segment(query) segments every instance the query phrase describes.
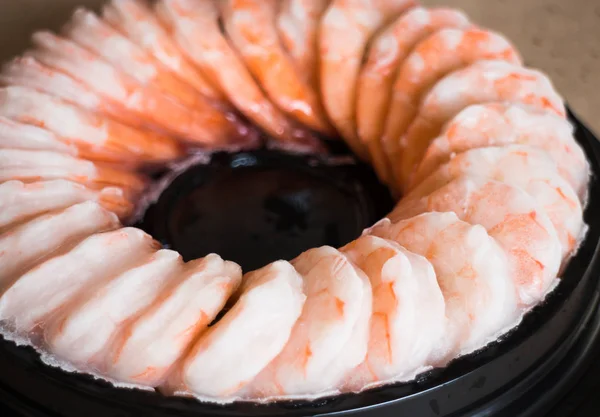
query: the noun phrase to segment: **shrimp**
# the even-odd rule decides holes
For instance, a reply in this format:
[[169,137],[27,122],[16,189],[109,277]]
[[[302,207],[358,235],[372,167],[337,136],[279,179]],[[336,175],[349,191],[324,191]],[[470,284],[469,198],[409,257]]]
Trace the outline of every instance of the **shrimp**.
[[184,136],[190,141],[212,146],[226,143],[236,136],[236,127],[226,114],[210,104],[204,97],[177,77],[150,55],[98,18],[95,14],[84,9],[77,9],[73,15],[71,21],[64,29],[66,36],[78,44],[103,58],[119,70],[133,78],[144,86],[155,88],[163,94],[175,99],[193,114],[190,123],[189,132]]
[[503,250],[482,226],[469,224],[461,220],[453,213],[440,213],[433,212],[422,214],[393,224],[388,221],[379,222],[368,232],[374,235],[395,241],[412,252],[426,257],[433,266],[445,300],[447,321],[443,339],[438,346],[439,363],[443,364],[457,356],[469,353],[496,339],[500,333],[515,325],[518,318],[517,302],[515,285],[510,275],[507,258]]
[[442,134],[432,141],[420,162],[409,188],[413,188],[441,165],[450,160],[451,155],[475,148],[489,146],[500,146],[508,144],[521,144],[535,146],[547,152],[557,164],[559,172],[570,184],[582,201],[586,192],[587,181],[589,176],[589,166],[584,153],[573,137],[573,127],[567,120],[550,112],[519,104],[505,103],[490,103],[486,104],[468,106],[445,125]]
[[356,132],[355,110],[356,102],[356,86],[366,46],[373,34],[383,25],[414,5],[414,0],[333,0],[327,9],[321,21],[319,37],[320,77],[321,93],[324,105],[330,119],[340,134],[357,156],[365,160],[369,159],[367,148],[359,139]]
[[340,249],[369,277],[373,290],[373,306],[367,355],[364,362],[352,373],[343,390],[357,391],[373,383],[380,383],[407,378],[422,370],[424,365],[428,364],[442,339],[445,326],[445,303],[432,266],[426,259],[407,250],[394,242],[371,235],[364,235]]
[[164,24],[168,27],[179,46],[187,53],[191,60],[213,79],[232,103],[247,117],[277,140],[280,146],[299,151],[313,151],[321,148],[319,141],[307,131],[297,127],[268,100],[252,77],[250,73],[219,27],[219,14],[216,6],[211,0],[160,0],[156,5],[156,12]]
[[11,229],[0,234],[0,294],[4,292],[20,275],[26,272],[42,260],[63,247],[74,244],[92,234],[117,228],[119,224],[117,217],[112,213],[105,210],[94,201],[87,201],[72,206],[60,211],[42,215],[28,222],[16,226]]
[[381,143],[386,118],[391,98],[392,86],[398,70],[415,45],[438,29],[446,27],[466,28],[471,24],[464,13],[452,9],[440,8],[427,9],[422,7],[415,7],[402,15],[372,40],[367,53],[366,61],[360,72],[357,88],[356,118],[358,135],[360,139],[368,148],[372,164],[382,182],[389,182],[386,158]]
[[224,306],[228,298],[237,288],[242,280],[241,268],[235,263],[222,260],[217,254],[211,254],[188,263],[180,276],[177,286],[168,294],[161,295],[162,300],[145,313],[125,330],[121,332],[122,339],[113,348],[114,355],[108,361],[108,375],[118,380],[151,386],[157,386],[164,381],[168,372],[185,352],[192,341],[207,328]]
[[43,150],[63,153],[72,156],[78,156],[79,152],[76,146],[63,140],[48,130],[35,126],[14,121],[3,116],[0,116],[0,148],[28,150]]
[[251,397],[261,398],[299,396],[305,394],[323,394],[335,390],[338,386],[356,366],[363,362],[367,351],[372,297],[370,283],[365,274],[351,263],[344,254],[329,246],[309,249],[291,262],[304,279],[304,285],[307,299],[303,311],[293,330],[289,341],[283,350],[255,380],[250,388]]
[[486,228],[489,235],[496,239],[508,256],[510,275],[517,289],[520,306],[529,306],[541,300],[555,281],[561,261],[561,245],[554,227],[547,215],[532,197],[519,188],[497,181],[462,175],[424,198],[403,199],[388,216],[393,223],[425,212],[436,211],[442,212],[452,211],[462,220],[475,225],[479,224]]
[[147,234],[136,228],[122,228],[117,230],[94,234],[88,237],[71,249],[63,253],[56,254],[22,275],[0,298],[0,319],[21,336],[26,337],[32,332],[45,328],[52,318],[65,313],[74,302],[82,298],[89,297],[99,285],[134,267],[147,258],[161,246]]
[[561,177],[556,164],[544,150],[526,145],[508,145],[503,147],[491,147],[474,149],[458,154],[452,159],[433,173],[409,193],[405,198],[422,197],[427,195],[462,175],[471,175],[496,180],[523,189],[535,199],[545,211],[557,232],[562,248],[562,258],[565,259],[575,248],[584,229],[582,207],[576,194],[568,182]]
[[40,181],[26,184],[20,181],[12,180],[0,184],[0,230],[14,224],[21,223],[41,214],[66,208],[73,205],[87,201],[94,201],[106,209],[118,215],[120,219],[127,218],[133,210],[133,203],[126,199],[122,190],[118,188],[112,187],[93,190],[75,182],[60,180]]
[[276,28],[277,0],[225,0],[220,2],[223,23],[230,41],[236,48],[249,70],[257,80],[262,88],[276,105],[292,118],[312,129],[325,133],[331,133],[331,128],[326,118],[317,94],[299,74],[295,67],[292,59],[286,52],[280,42]]
[[129,199],[138,196],[147,184],[147,179],[141,174],[100,165],[87,160],[72,157],[64,154],[46,151],[37,151],[0,149],[0,182],[18,180],[27,183],[32,183],[42,180],[64,179],[79,183],[96,190],[108,187],[117,187],[123,190],[125,196]]
[[435,85],[423,100],[417,116],[402,139],[402,153],[395,157],[396,184],[404,191],[410,182],[419,162],[431,141],[439,134],[444,124],[470,104],[494,101],[516,102],[553,112],[564,118],[566,113],[563,101],[546,75],[538,71],[526,68],[503,61],[491,60],[493,61],[479,61],[466,68],[450,74]]
[[49,130],[69,143],[73,143],[87,155],[91,154],[100,153],[102,159],[111,162],[117,161],[134,163],[138,161],[151,163],[166,162],[177,158],[183,155],[182,149],[174,139],[148,131],[142,131],[119,123],[115,121],[81,109],[51,96],[23,87],[6,87],[0,89],[0,115],[19,122],[41,127]]
[[277,29],[282,43],[293,60],[299,74],[303,76],[314,91],[318,91],[318,31],[321,18],[329,4],[329,0],[281,0],[280,9],[276,22]]
[[78,299],[65,311],[53,318],[45,329],[44,336],[49,350],[60,359],[64,360],[80,369],[104,372],[111,345],[117,340],[122,333],[126,324],[145,311],[165,292],[181,271],[182,267],[181,256],[176,252],[162,248],[145,259],[143,263],[106,280],[96,287],[94,292]]
[[286,345],[293,327],[301,313],[306,297],[303,291],[302,279],[289,262],[277,261],[262,268],[244,275],[242,287],[237,295],[235,304],[218,322],[201,335],[181,364],[178,371],[174,372],[166,385],[166,389],[181,393],[191,393],[199,397],[228,402],[246,388],[249,382],[273,360]]
[[170,69],[183,81],[207,98],[223,103],[226,99],[222,92],[197,68],[188,60],[167,32],[158,19],[146,3],[140,0],[112,0],[103,6],[102,16],[105,21],[125,35],[132,41],[149,53],[164,66]]
[[389,168],[393,170],[397,165],[398,157],[403,154],[404,147],[403,136],[418,113],[420,101],[428,90],[447,74],[482,59],[498,59],[517,65],[521,65],[521,58],[512,44],[503,36],[494,32],[477,28],[465,29],[446,28],[438,31],[421,41],[403,63],[394,82],[391,101],[387,115],[382,141],[385,152],[388,156]]
[[102,108],[109,115],[119,120],[127,119],[128,124],[139,128],[151,127],[190,141],[202,142],[208,133],[202,115],[185,107],[150,85],[142,85],[135,79],[119,71],[107,62],[72,41],[47,32],[36,32],[32,38],[36,48],[25,54],[33,57],[43,64],[68,75],[84,84],[88,89],[97,94],[105,101]]

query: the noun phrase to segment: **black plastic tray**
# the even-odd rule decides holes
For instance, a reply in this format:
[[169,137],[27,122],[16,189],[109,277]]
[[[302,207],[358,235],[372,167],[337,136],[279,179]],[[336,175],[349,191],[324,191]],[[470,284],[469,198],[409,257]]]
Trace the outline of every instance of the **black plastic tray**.
[[109,384],[84,375],[70,374],[43,364],[32,349],[0,340],[0,404],[27,416],[112,417],[141,416],[148,417],[171,416],[207,417],[230,416],[377,416],[381,417],[500,416],[537,416],[545,414],[573,386],[590,362],[592,349],[600,331],[598,308],[600,217],[600,142],[572,115],[578,141],[583,147],[591,164],[593,173],[585,215],[589,230],[580,250],[570,262],[557,289],[541,304],[528,314],[516,329],[480,351],[453,361],[448,367],[423,374],[414,382],[383,387],[352,395],[342,395],[310,402],[279,402],[266,405],[239,403],[223,406],[201,403],[192,399],[163,397],[159,393],[114,388]]

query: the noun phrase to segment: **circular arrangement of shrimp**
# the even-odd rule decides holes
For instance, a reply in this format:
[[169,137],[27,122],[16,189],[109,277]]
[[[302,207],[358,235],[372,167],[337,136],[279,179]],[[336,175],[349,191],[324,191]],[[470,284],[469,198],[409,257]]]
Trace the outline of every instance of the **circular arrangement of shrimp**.
[[[31,50],[5,65],[0,74],[0,321],[5,338],[32,345],[56,365],[121,383],[217,402],[287,398],[311,398],[412,379],[419,373],[481,348],[517,324],[524,313],[547,295],[586,231],[582,216],[588,178],[588,162],[574,139],[562,100],[545,74],[525,67],[513,45],[501,35],[477,26],[458,10],[420,7],[412,0],[253,0],[111,0],[99,14],[78,9],[60,34],[36,32]],[[165,249],[141,230],[125,226],[148,182],[144,169],[178,160],[192,151],[237,150],[268,146],[295,152],[324,152],[318,135],[343,139],[401,199],[391,214],[342,248],[312,248],[289,262],[281,260],[243,275],[240,267],[213,254],[184,264],[179,253]]]

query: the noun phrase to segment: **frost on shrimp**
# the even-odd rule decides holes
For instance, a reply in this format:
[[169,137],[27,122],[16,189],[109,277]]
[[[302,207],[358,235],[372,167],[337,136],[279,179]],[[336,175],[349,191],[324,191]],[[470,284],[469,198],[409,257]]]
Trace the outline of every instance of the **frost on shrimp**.
[[283,350],[256,379],[250,387],[250,398],[301,397],[308,395],[322,395],[334,392],[351,371],[364,360],[367,349],[369,329],[369,319],[371,315],[371,289],[368,277],[348,260],[345,255],[333,248],[326,246],[308,250],[291,262],[304,279],[304,286],[307,298],[301,315],[292,332],[288,342]]
[[373,289],[373,305],[367,354],[363,363],[353,370],[343,383],[342,390],[357,391],[370,386],[392,381],[411,379],[416,374],[432,364],[432,354],[438,347],[442,339],[445,326],[445,303],[432,266],[426,259],[407,250],[394,242],[370,235],[364,235],[341,249],[369,278]]
[[555,282],[561,261],[561,246],[555,229],[547,215],[535,200],[522,189],[503,183],[474,176],[462,175],[423,198],[403,199],[388,217],[394,222],[430,211],[453,212],[462,220],[475,225],[480,224],[488,231],[489,235],[496,239],[508,256],[511,278],[515,283],[518,294],[518,300],[521,305],[531,305],[541,300]]
[[461,175],[471,175],[496,180],[523,189],[538,202],[548,216],[557,232],[562,248],[562,258],[566,259],[576,247],[584,229],[582,207],[576,194],[568,182],[560,176],[557,165],[544,150],[526,145],[509,145],[502,147],[490,147],[474,149],[458,154],[447,163],[443,165],[409,193],[406,197],[408,199],[425,196],[453,180]]
[[438,365],[442,365],[456,356],[472,352],[493,340],[503,331],[514,325],[518,316],[515,286],[510,274],[506,255],[503,250],[482,226],[469,224],[458,219],[455,213],[432,212],[423,214],[393,224],[388,221],[380,222],[368,231],[371,234],[395,241],[410,251],[425,257],[432,263],[438,282],[444,296],[447,319],[443,340],[439,340],[435,354]]
[[193,395],[205,400],[224,402],[232,401],[243,395],[248,385],[281,351],[287,342],[293,327],[299,317],[306,298],[302,288],[302,279],[289,262],[277,261],[257,270],[244,275],[242,287],[234,297],[236,302],[225,315],[197,339],[189,352],[169,378],[163,389],[168,392],[183,395]]
[[490,103],[468,106],[454,117],[445,125],[441,135],[432,141],[423,155],[409,188],[414,188],[438,167],[448,161],[452,155],[475,148],[490,146],[501,146],[509,144],[519,144],[535,146],[546,151],[555,162],[561,175],[567,180],[583,202],[586,193],[589,174],[589,166],[584,153],[573,137],[573,126],[565,119],[549,111],[515,103]]

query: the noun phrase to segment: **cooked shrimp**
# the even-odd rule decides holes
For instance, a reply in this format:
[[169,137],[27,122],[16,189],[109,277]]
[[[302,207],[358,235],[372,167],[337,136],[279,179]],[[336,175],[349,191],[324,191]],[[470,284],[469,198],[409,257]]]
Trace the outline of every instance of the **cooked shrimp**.
[[46,257],[59,250],[62,246],[73,244],[94,233],[116,228],[119,224],[117,217],[92,201],[89,201],[74,205],[61,211],[43,215],[0,234],[0,294],[21,275],[26,272]]
[[77,147],[60,139],[53,133],[45,129],[11,120],[0,115],[0,148],[31,150],[45,150],[68,154],[74,156],[78,156],[78,151]]
[[329,3],[329,0],[282,0],[280,3],[280,8],[276,23],[281,41],[294,62],[299,74],[304,77],[314,91],[318,91],[318,33],[320,20]]
[[141,0],[112,0],[104,5],[102,16],[107,22],[149,53],[157,60],[176,74],[181,79],[206,97],[220,101],[226,100],[221,91],[196,68],[186,57],[169,35],[147,4]]
[[100,153],[103,159],[109,161],[136,162],[166,162],[182,156],[182,150],[174,139],[148,131],[143,131],[124,125],[105,117],[80,109],[54,97],[23,87],[6,87],[0,89],[0,115],[16,121],[33,125],[47,129],[64,139],[68,143],[75,143],[86,155]]
[[417,116],[402,139],[402,153],[395,158],[396,183],[402,190],[406,188],[419,162],[431,141],[439,134],[444,124],[468,105],[485,102],[498,101],[515,102],[554,112],[562,117],[566,115],[563,101],[548,78],[540,72],[503,61],[479,61],[464,69],[450,74],[435,85],[423,100]]
[[181,256],[177,252],[161,249],[145,259],[142,264],[125,271],[114,277],[110,277],[97,287],[94,293],[89,293],[77,300],[65,311],[58,315],[45,330],[45,339],[50,351],[59,358],[81,369],[87,369],[101,372],[105,369],[110,346],[121,336],[125,325],[147,309],[165,292],[181,270],[182,264]]
[[307,131],[296,127],[265,96],[238,55],[222,32],[219,26],[219,15],[217,7],[211,0],[160,0],[156,5],[156,11],[179,45],[202,71],[216,81],[230,101],[247,117],[279,141],[282,146],[301,151],[313,151],[321,148],[319,141]]
[[[355,367],[362,363],[366,355],[369,335],[369,322],[362,319],[371,316],[371,289],[368,277],[348,260],[344,254],[331,247],[325,246],[308,250],[291,262],[304,279],[304,286],[307,298],[301,315],[293,330],[289,341],[281,353],[256,379],[250,389],[253,397],[261,398],[295,396],[323,393],[334,391]],[[357,323],[364,327],[356,330]],[[369,311],[365,311],[365,301],[369,301],[366,306]]]
[[276,105],[286,113],[301,123],[315,130],[327,133],[331,130],[318,97],[316,93],[297,71],[291,58],[284,49],[279,39],[276,27],[277,0],[224,0],[220,2],[223,22],[228,37],[244,61],[248,69],[254,76],[262,88]]
[[447,163],[443,165],[409,193],[405,198],[424,197],[462,175],[476,176],[499,181],[523,189],[535,199],[546,212],[556,230],[562,246],[562,256],[564,260],[575,248],[584,228],[581,205],[576,194],[570,185],[559,174],[557,165],[544,150],[526,145],[510,145],[502,147],[491,147],[474,149],[458,154]]
[[418,113],[421,100],[429,89],[447,74],[466,66],[473,62],[485,59],[497,59],[520,65],[521,59],[517,51],[507,39],[499,34],[491,31],[474,28],[463,30],[459,29],[447,28],[434,33],[419,43],[402,65],[394,82],[391,102],[387,116],[382,142],[387,155],[390,169],[395,169],[398,165],[398,157],[403,154],[404,147],[403,136]]
[[86,50],[74,42],[47,32],[37,32],[32,38],[36,48],[26,54],[32,56],[45,65],[65,73],[83,83],[89,89],[102,97],[106,102],[103,108],[108,114],[119,120],[125,118],[132,126],[145,127],[149,126],[188,140],[204,143],[211,132],[202,124],[206,122],[201,114],[185,107],[150,85],[143,85],[135,79],[121,72],[92,52]]
[[21,336],[27,337],[29,333],[39,328],[44,328],[52,318],[64,313],[77,300],[92,295],[97,287],[139,264],[157,250],[160,245],[144,232],[136,228],[122,228],[117,230],[92,235],[67,252],[57,254],[21,276],[0,298],[0,320],[6,323]]
[[95,201],[106,209],[116,214],[121,218],[125,218],[132,212],[133,204],[125,198],[121,189],[112,187],[98,190],[93,190],[77,183],[65,180],[40,181],[27,184],[20,181],[11,180],[0,184],[0,231],[10,225],[23,222],[35,216],[52,211],[63,209],[75,204],[87,201]]
[[554,227],[547,215],[534,199],[521,189],[504,183],[477,177],[461,176],[424,198],[403,199],[388,217],[394,222],[426,212],[435,211],[443,212],[452,211],[462,220],[475,225],[480,224],[488,231],[489,235],[496,239],[508,256],[511,279],[515,282],[518,293],[518,299],[521,305],[530,305],[542,299],[554,282],[561,262],[561,245]]
[[410,251],[425,257],[430,261],[434,269],[445,300],[447,320],[443,340],[438,341],[438,354],[442,364],[459,355],[469,353],[483,346],[498,337],[499,333],[513,326],[518,316],[515,284],[510,276],[507,258],[503,250],[482,226],[469,224],[461,220],[453,213],[442,213],[430,212],[392,224],[388,221],[379,222],[368,233],[396,241]]
[[589,175],[589,166],[584,153],[573,138],[573,128],[569,122],[551,112],[517,104],[507,103],[491,103],[480,105],[474,105],[467,107],[446,124],[441,135],[431,142],[420,163],[411,183],[411,188],[417,185],[438,167],[448,161],[453,154],[462,152],[475,148],[489,146],[500,146],[513,143],[530,145],[541,148],[553,158],[558,167],[560,174],[567,180],[583,201]]
[[161,299],[148,311],[125,330],[121,332],[120,339],[113,348],[114,354],[108,362],[108,375],[118,380],[151,386],[157,386],[164,381],[166,375],[176,362],[186,351],[190,343],[207,328],[224,306],[230,295],[237,289],[242,277],[241,268],[235,263],[223,260],[217,255],[212,254],[188,263],[178,279],[180,283],[167,294],[161,295]]
[[230,401],[272,361],[286,345],[293,327],[301,313],[305,298],[302,287],[302,278],[287,261],[277,261],[260,269],[244,275],[242,287],[237,300],[231,309],[214,325],[199,338],[183,362],[179,371],[173,374],[167,385],[168,389],[180,393],[191,393],[202,398],[223,401]]
[[227,143],[236,138],[237,132],[234,120],[230,120],[233,115],[227,115],[212,105],[200,94],[173,74],[157,60],[101,20],[93,13],[79,8],[74,13],[70,22],[64,29],[65,34],[72,40],[101,57],[124,73],[129,75],[145,86],[154,88],[174,99],[184,106],[186,110],[190,112],[190,127],[184,136],[191,141],[215,147]]
[[408,251],[394,242],[370,235],[364,235],[340,249],[369,277],[373,290],[373,306],[367,355],[363,364],[353,371],[345,387],[346,390],[358,391],[370,383],[381,383],[410,377],[427,365],[431,365],[432,355],[442,340],[446,322],[444,299],[431,264],[424,258]]
[[30,183],[42,180],[64,179],[83,184],[94,189],[101,189],[107,187],[117,187],[122,189],[128,199],[137,196],[145,187],[147,181],[144,175],[108,167],[86,160],[72,157],[64,154],[46,151],[39,151],[0,149],[0,182],[15,180],[19,180],[26,183]]
[[319,33],[320,83],[323,102],[330,119],[341,135],[357,155],[365,160],[369,159],[366,147],[357,137],[355,117],[356,95],[356,85],[366,46],[373,34],[381,27],[414,4],[414,0],[333,0],[322,18]]
[[440,8],[427,9],[422,7],[415,7],[402,15],[372,40],[367,53],[366,61],[362,68],[358,79],[356,120],[358,135],[361,141],[368,147],[372,165],[382,181],[388,182],[388,171],[386,159],[381,143],[381,137],[384,131],[385,122],[390,102],[393,83],[399,68],[416,44],[440,28],[448,27],[465,28],[471,24],[464,13],[452,9]]

